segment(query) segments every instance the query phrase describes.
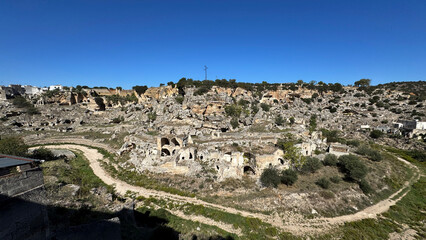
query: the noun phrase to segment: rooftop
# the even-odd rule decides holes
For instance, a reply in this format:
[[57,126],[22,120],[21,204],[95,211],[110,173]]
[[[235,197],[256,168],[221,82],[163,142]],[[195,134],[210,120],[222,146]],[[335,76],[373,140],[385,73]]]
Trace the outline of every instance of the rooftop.
[[26,164],[35,162],[39,162],[41,160],[21,157],[8,155],[2,154],[0,154],[0,168],[4,168],[18,166]]

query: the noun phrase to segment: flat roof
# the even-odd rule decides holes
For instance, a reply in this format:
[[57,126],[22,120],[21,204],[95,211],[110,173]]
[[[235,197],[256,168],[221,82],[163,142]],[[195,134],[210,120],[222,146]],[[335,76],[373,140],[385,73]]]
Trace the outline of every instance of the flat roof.
[[23,165],[35,162],[39,162],[41,160],[21,157],[15,156],[10,155],[0,154],[0,168],[3,168],[17,166]]

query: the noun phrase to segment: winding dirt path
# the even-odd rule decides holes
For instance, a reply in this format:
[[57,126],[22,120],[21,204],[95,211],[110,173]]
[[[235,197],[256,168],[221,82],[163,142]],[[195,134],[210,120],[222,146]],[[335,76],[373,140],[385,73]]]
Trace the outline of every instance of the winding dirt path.
[[[148,197],[161,198],[188,203],[196,204],[218,209],[229,213],[236,214],[246,217],[252,217],[257,218],[278,228],[296,235],[303,235],[309,233],[318,233],[330,229],[336,225],[368,218],[375,218],[376,216],[385,212],[409,192],[407,191],[395,200],[392,199],[412,183],[417,180],[420,176],[418,168],[412,164],[398,157],[398,159],[408,165],[416,171],[413,177],[410,181],[405,182],[404,187],[399,190],[386,199],[379,202],[354,214],[340,216],[336,217],[328,218],[300,219],[287,219],[284,221],[278,214],[272,215],[267,215],[259,213],[254,213],[210,203],[194,198],[181,196],[169,193],[131,185],[118,179],[113,178],[102,168],[99,161],[105,158],[95,149],[80,145],[70,144],[63,144],[59,145],[49,145],[44,147],[49,148],[56,148],[80,150],[90,162],[90,166],[93,170],[94,174],[108,185],[114,185],[117,192],[123,195],[129,190],[135,192],[141,196],[148,198]],[[185,215],[176,211],[175,215],[183,216],[187,219],[219,227],[229,232],[237,234],[241,234],[239,230],[232,228],[231,225],[214,221],[205,217],[196,215]]]

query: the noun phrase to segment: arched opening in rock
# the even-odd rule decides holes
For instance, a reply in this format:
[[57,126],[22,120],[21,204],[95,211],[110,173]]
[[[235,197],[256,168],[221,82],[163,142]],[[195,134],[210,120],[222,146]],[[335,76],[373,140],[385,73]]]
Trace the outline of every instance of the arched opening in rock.
[[162,149],[161,152],[161,156],[170,156],[171,155],[169,150],[167,149]]
[[200,159],[201,160],[203,160],[203,156],[201,154]]
[[174,138],[170,141],[176,146],[180,146],[180,145],[176,138]]
[[193,157],[192,153],[189,153],[189,159],[192,159]]
[[227,132],[228,130],[228,128],[221,128],[221,132]]
[[219,167],[219,166],[216,166],[217,170],[221,169]]
[[255,175],[255,172],[252,167],[248,166],[244,166],[243,171],[244,174],[247,175]]
[[163,147],[165,145],[170,145],[170,143],[168,139],[166,138],[161,138],[161,147]]
[[280,164],[284,165],[284,160],[281,158],[277,159],[279,160]]

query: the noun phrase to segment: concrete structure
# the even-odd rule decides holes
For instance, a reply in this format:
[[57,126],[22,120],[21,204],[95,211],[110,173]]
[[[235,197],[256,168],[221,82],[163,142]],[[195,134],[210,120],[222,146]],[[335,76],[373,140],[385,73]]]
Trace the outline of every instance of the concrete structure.
[[403,128],[407,130],[415,130],[413,129],[422,130],[426,130],[426,122],[423,122],[415,120],[400,120],[399,123],[401,123]]
[[49,230],[46,205],[45,207],[44,203],[46,199],[44,189],[43,173],[37,165],[37,160],[6,155],[0,155],[0,235],[0,239],[33,239],[40,240],[48,238]]
[[38,95],[44,92],[42,90],[41,88],[29,85],[24,85],[23,87],[25,90],[25,94],[28,95]]
[[48,90],[50,90],[50,91],[58,89],[60,91],[64,90],[63,89],[63,86],[61,85],[52,85],[50,86],[49,86]]
[[0,86],[0,101],[5,100],[7,99],[6,94],[6,90],[4,89],[2,89],[4,88]]
[[328,152],[331,154],[333,154],[337,156],[345,155],[349,154],[349,148],[348,146],[336,143],[332,143],[329,145]]

